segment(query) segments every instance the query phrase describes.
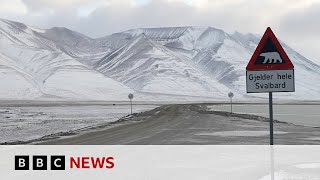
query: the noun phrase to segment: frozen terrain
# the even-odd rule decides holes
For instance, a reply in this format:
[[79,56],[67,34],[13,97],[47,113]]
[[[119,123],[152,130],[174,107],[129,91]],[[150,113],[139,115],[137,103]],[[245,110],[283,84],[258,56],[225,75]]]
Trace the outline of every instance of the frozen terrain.
[[[273,105],[274,119],[284,122],[292,123],[298,125],[313,127],[320,127],[320,115],[319,108],[320,110],[320,105],[313,104],[307,105],[294,105],[280,104],[278,105]],[[233,104],[233,113],[251,114],[269,118],[269,108],[267,104],[259,104],[261,105],[253,104]],[[230,105],[223,104],[225,105],[219,105],[212,105],[208,106],[209,109],[215,111],[225,111],[230,112]]]
[[88,99],[92,100],[111,99],[124,100],[129,92],[133,91],[128,87],[89,68],[76,60],[67,53],[60,50],[61,48],[53,41],[40,34],[47,32],[19,23],[0,19],[0,76],[1,81],[0,96],[1,99],[34,99],[38,98],[61,99]]
[[[130,30],[95,39],[90,38],[77,32],[61,27],[56,27],[49,29],[41,29],[8,20],[0,19],[0,99],[27,99],[54,100],[58,99],[77,100],[125,100],[128,93],[137,93],[136,100],[145,101],[152,100],[157,101],[161,100],[174,101],[189,100],[193,101],[204,99],[210,100],[225,99],[228,92],[233,91],[237,100],[248,100],[254,96],[258,98],[267,96],[263,94],[253,94],[247,95],[245,89],[245,67],[260,39],[259,35],[238,33],[228,34],[222,30],[210,27],[179,27],[157,28],[143,28]],[[283,100],[320,100],[320,66],[307,59],[282,42],[285,49],[295,66],[296,93],[278,93],[273,96]]]
[[[124,116],[130,114],[130,105],[61,105],[59,106],[32,106],[10,107],[0,107],[0,143],[9,142],[27,141],[29,140],[38,139],[45,136],[64,133],[72,133],[76,131],[83,130],[93,127],[106,125],[111,122],[113,122]],[[151,105],[135,105],[133,111],[135,113],[141,112],[155,108],[157,106]]]
[[[226,112],[216,112],[208,110],[207,105],[199,104],[183,104],[178,105],[164,105],[150,111],[144,112],[138,115],[124,121],[120,121],[116,122],[117,126],[113,126],[79,134],[75,136],[58,139],[48,140],[37,144],[54,145],[245,145],[257,145],[255,144],[265,145],[269,144],[269,119],[259,116],[244,114],[233,114]],[[319,145],[320,142],[318,138],[320,134],[319,128],[309,127],[278,121],[274,121],[274,143],[278,145]]]

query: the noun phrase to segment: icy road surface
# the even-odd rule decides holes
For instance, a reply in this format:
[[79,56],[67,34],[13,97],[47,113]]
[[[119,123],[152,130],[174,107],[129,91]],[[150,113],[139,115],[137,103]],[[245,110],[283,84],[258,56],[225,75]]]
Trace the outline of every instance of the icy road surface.
[[[9,142],[26,141],[41,138],[41,137],[58,133],[64,133],[73,131],[107,124],[115,121],[124,116],[130,114],[130,106],[124,104],[112,106],[114,105],[110,105],[48,105],[47,107],[41,106],[31,106],[9,107],[0,107],[0,143]],[[132,112],[136,113],[152,109],[156,107],[155,105],[135,105]]]

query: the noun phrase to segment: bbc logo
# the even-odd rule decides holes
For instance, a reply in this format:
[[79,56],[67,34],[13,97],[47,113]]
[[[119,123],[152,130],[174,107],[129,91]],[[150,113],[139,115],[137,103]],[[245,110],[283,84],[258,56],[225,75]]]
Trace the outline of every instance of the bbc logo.
[[[32,170],[48,170],[48,157],[44,155],[43,156],[39,155],[34,155],[36,156],[32,156]],[[52,155],[54,156],[50,156],[50,166],[51,170],[65,170],[65,156],[56,156]],[[30,168],[30,156],[15,156],[15,170],[29,170]]]

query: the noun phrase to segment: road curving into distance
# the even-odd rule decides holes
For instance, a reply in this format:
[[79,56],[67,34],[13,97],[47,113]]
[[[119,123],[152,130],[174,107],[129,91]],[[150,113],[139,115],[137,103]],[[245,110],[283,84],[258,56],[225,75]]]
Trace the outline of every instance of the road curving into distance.
[[[208,110],[206,105],[196,104],[191,104],[187,105],[164,105],[153,110],[141,113],[136,115],[131,118],[121,119],[115,123],[107,127],[102,128],[98,128],[92,131],[84,132],[72,137],[66,137],[45,141],[38,143],[44,145],[141,145],[248,145],[269,144],[269,123],[267,118],[252,115],[242,114],[231,114],[227,112],[218,112]],[[320,128],[307,127],[276,121],[274,123],[274,141],[276,145],[293,144],[298,145],[305,145],[320,144]]]

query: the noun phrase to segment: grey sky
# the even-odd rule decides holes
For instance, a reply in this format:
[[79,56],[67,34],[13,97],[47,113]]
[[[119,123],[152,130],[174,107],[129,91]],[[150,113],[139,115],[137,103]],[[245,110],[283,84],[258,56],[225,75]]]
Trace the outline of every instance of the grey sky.
[[184,26],[210,26],[222,29],[228,32],[238,31],[245,33],[249,32],[261,34],[265,31],[266,27],[270,26],[278,37],[300,53],[313,61],[320,62],[320,54],[318,46],[320,38],[320,0],[268,0],[264,1],[254,0],[147,0],[38,0],[0,0],[0,17],[3,18],[18,21],[41,28],[48,28],[56,26],[62,26],[75,30],[91,37],[101,37],[109,34],[134,28],[145,27]]

